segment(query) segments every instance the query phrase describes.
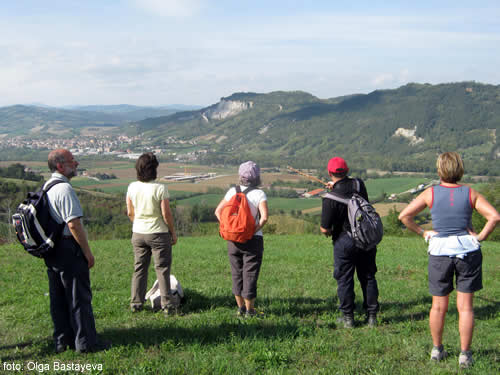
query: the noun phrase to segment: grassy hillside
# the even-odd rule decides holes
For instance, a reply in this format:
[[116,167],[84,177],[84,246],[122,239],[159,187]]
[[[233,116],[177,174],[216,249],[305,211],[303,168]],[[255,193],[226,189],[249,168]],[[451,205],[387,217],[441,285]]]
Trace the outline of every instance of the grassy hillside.
[[111,130],[111,126],[119,126],[134,121],[138,121],[149,118],[169,115],[175,113],[179,109],[171,108],[129,106],[125,105],[111,106],[87,106],[71,108],[42,107],[29,105],[16,105],[5,107],[0,107],[0,134],[7,134],[11,136],[21,135],[35,137],[46,137],[48,133],[58,136],[68,136],[80,134],[81,130],[86,127],[94,127]]
[[[394,170],[433,171],[436,154],[446,150],[461,150],[466,160],[481,161],[467,164],[468,173],[500,175],[500,168],[497,162],[500,150],[497,139],[500,129],[500,86],[486,85],[473,82],[460,82],[440,85],[418,84],[409,84],[394,90],[378,90],[368,94],[322,100],[304,92],[275,92],[267,94],[239,93],[223,99],[225,103],[232,102],[243,102],[248,108],[238,114],[223,118],[209,116],[217,109],[216,105],[197,111],[178,113],[171,116],[144,120],[131,127],[129,131],[142,133],[155,140],[168,135],[187,140],[196,140],[200,146],[209,150],[205,161],[215,163],[237,163],[251,158],[266,164],[316,167],[335,154],[341,154],[349,160],[356,160],[358,167]],[[399,127],[415,133],[406,137],[394,136]]]
[[[0,357],[3,363],[25,364],[31,361],[52,366],[54,362],[89,364],[102,364],[102,374],[204,374],[221,373],[244,374],[318,373],[331,374],[454,374],[458,372],[459,343],[455,297],[453,292],[444,333],[445,346],[451,356],[441,364],[430,363],[429,355],[432,345],[428,328],[428,313],[430,302],[427,286],[427,260],[425,244],[418,238],[385,238],[379,248],[378,261],[381,310],[379,327],[370,329],[364,325],[362,311],[356,311],[356,329],[342,330],[336,323],[336,284],[332,277],[332,252],[330,240],[320,236],[301,236],[267,236],[257,304],[267,315],[263,320],[241,320],[235,317],[235,306],[231,291],[231,279],[224,241],[216,237],[181,238],[174,248],[173,271],[185,289],[187,297],[183,316],[165,318],[162,314],[148,310],[132,315],[128,309],[133,258],[130,241],[95,241],[90,244],[96,256],[96,265],[91,274],[97,330],[103,337],[114,341],[111,350],[82,356],[70,351],[55,356],[52,349],[47,278],[44,265],[41,261],[23,253],[19,246],[1,246],[2,271],[0,275]],[[484,262],[484,288],[475,299],[476,327],[473,348],[476,363],[470,373],[490,375],[500,372],[499,354],[500,248],[499,243],[485,242],[483,246]],[[358,307],[361,293],[356,285]],[[154,272],[150,276],[150,286],[155,279]]]
[[108,126],[117,125],[123,121],[112,115],[103,113],[67,110],[55,108],[45,108],[33,106],[15,105],[16,106],[0,107],[0,133],[4,133],[13,136],[19,135],[35,137],[40,136],[46,137],[48,133],[59,136],[69,136],[78,134],[78,129],[88,126]]

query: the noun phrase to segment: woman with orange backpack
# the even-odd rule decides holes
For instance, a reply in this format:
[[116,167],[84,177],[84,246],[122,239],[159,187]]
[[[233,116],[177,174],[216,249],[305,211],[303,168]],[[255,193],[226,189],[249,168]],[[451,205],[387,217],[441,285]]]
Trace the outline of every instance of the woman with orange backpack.
[[247,161],[239,166],[239,185],[230,188],[215,210],[215,214],[220,222],[221,228],[220,232],[222,237],[228,240],[228,254],[230,262],[232,275],[232,290],[238,306],[237,315],[243,317],[253,317],[258,315],[254,307],[255,299],[257,295],[257,282],[261,266],[264,247],[262,228],[268,220],[268,210],[266,194],[257,187],[261,184],[260,169],[257,164],[252,161]]

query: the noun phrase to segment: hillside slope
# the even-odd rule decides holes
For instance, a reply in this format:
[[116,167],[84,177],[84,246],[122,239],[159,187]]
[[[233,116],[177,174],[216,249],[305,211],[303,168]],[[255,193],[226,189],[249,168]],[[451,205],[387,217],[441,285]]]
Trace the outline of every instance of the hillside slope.
[[39,136],[45,138],[47,133],[65,137],[79,134],[82,128],[89,127],[95,127],[110,131],[116,126],[122,126],[129,122],[143,120],[147,118],[170,115],[178,111],[173,108],[142,107],[125,105],[109,106],[87,106],[71,108],[61,108],[33,105],[14,105],[6,107],[0,107],[0,134],[11,136],[21,135],[35,138]]
[[247,93],[234,94],[207,108],[137,122],[128,131],[142,134],[156,140],[170,136],[195,142],[208,151],[205,158],[207,162],[232,163],[251,158],[269,165],[280,165],[291,163],[300,166],[311,166],[323,163],[333,154],[340,154],[350,159],[356,159],[359,166],[398,170],[433,171],[436,153],[446,150],[459,150],[470,163],[477,173],[494,170],[500,175],[499,163],[500,149],[497,141],[500,125],[500,86],[486,85],[473,82],[464,82],[437,85],[423,84],[409,84],[395,90],[380,90],[364,95],[353,95],[323,100],[303,92],[275,92],[267,94]]

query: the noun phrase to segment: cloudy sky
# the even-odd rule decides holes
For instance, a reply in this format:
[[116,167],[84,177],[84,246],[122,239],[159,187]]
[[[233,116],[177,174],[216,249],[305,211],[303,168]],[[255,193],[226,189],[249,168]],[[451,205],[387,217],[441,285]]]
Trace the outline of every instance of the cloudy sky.
[[301,90],[323,98],[397,87],[409,82],[438,83],[471,80],[493,84],[500,84],[500,5],[499,1],[412,1],[254,0],[250,2],[223,0],[18,0],[0,2],[0,106],[24,103],[42,103],[55,106],[82,104],[114,104],[159,105],[174,104],[209,105],[235,92],[248,91],[265,93],[278,90]]

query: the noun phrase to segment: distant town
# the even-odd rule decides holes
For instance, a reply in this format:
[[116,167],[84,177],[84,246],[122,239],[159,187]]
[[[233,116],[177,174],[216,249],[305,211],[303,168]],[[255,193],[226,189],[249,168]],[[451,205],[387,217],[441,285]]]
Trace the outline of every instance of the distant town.
[[173,151],[173,148],[168,146],[196,145],[196,141],[184,141],[171,136],[160,140],[162,144],[154,145],[152,139],[145,139],[141,136],[130,136],[124,135],[116,136],[101,135],[97,136],[76,136],[72,138],[59,138],[53,137],[42,139],[32,139],[20,136],[9,138],[0,138],[0,147],[11,148],[50,149],[64,148],[68,149],[75,155],[107,155],[136,160],[143,152],[149,151],[169,156],[176,161],[192,161],[197,160],[200,155],[207,153],[207,150],[199,150],[181,153]]

